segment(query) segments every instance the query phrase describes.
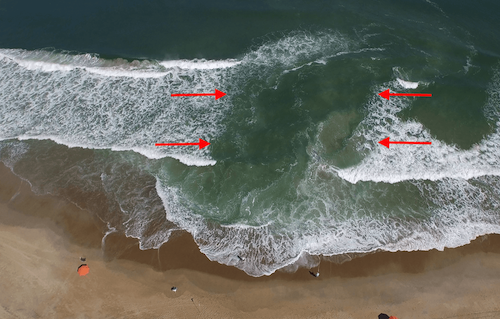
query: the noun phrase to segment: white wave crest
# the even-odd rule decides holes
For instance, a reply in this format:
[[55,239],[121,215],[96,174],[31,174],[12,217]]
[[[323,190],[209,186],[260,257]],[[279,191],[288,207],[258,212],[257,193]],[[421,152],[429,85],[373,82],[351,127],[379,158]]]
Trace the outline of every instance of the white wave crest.
[[397,78],[398,83],[404,88],[409,89],[416,89],[418,87],[419,83],[417,82],[404,81],[404,80]]
[[7,49],[0,49],[0,58],[7,58],[15,62],[28,70],[48,72],[68,72],[77,69],[82,69],[92,73],[106,76],[115,77],[152,78],[159,78],[167,75],[176,69],[193,70],[212,70],[228,68],[235,66],[242,62],[233,59],[223,60],[210,60],[200,59],[188,60],[152,61],[135,61],[129,62],[123,59],[109,60],[101,59],[95,55],[85,54],[73,55],[75,54],[56,53],[48,51],[30,51]]
[[168,69],[172,68],[189,69],[198,69],[202,70],[213,69],[220,69],[234,67],[242,62],[237,60],[232,59],[224,60],[212,60],[198,59],[200,60],[194,59],[196,60],[178,60],[164,61],[160,62],[160,66],[161,65]]

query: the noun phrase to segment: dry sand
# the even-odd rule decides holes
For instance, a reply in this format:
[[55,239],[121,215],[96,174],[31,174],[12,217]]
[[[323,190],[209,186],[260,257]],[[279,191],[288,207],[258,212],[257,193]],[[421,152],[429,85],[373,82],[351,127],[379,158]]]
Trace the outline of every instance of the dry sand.
[[[37,196],[32,193],[28,183],[22,182],[2,165],[0,171],[0,318],[346,318],[376,318],[381,311],[400,319],[415,318],[500,318],[500,235],[483,236],[467,246],[443,251],[378,253],[356,258],[341,265],[322,261],[320,278],[313,278],[305,268],[293,274],[278,272],[269,277],[253,278],[234,268],[209,261],[198,249],[189,234],[181,234],[158,250],[140,251],[136,240],[114,235],[107,236],[104,249],[101,244],[103,225],[89,213],[63,200],[49,196]],[[82,255],[86,258],[91,271],[86,277],[79,277],[76,271]],[[177,293],[169,290],[176,285]]]

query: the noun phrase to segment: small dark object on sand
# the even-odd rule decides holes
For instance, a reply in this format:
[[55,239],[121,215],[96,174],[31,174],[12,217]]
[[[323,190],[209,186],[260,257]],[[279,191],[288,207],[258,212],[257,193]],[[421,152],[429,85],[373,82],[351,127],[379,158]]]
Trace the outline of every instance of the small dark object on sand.
[[171,288],[171,291],[176,292],[177,290],[177,286],[176,288],[175,286]]
[[317,277],[319,276],[319,272],[315,273],[314,273],[311,271],[308,272],[312,275],[312,276]]
[[383,313],[382,313],[378,315],[378,319],[389,319],[389,316],[387,314]]
[[80,260],[83,262],[87,261],[86,260],[86,258],[84,257],[80,257]]

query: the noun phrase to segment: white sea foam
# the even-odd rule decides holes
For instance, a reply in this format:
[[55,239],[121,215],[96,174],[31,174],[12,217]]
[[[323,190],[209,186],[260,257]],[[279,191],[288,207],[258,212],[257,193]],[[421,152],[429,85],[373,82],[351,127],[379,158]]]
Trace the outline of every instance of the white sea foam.
[[20,65],[27,69],[28,70],[40,70],[45,72],[64,71],[70,71],[76,68],[78,68],[77,67],[69,65],[64,65],[46,62],[32,61],[25,61],[16,59],[12,59],[15,61]]
[[335,53],[336,54],[326,56],[311,62],[306,63],[291,69],[284,70],[283,73],[284,74],[299,70],[303,68],[303,67],[310,66],[314,64],[317,64],[326,65],[328,60],[341,56],[349,54],[357,54],[372,51],[383,51],[386,49],[380,48],[365,48],[361,49],[352,51],[343,51]]
[[8,142],[3,142],[5,143],[0,143],[0,156],[1,154],[2,161],[6,166],[12,169],[14,165],[19,159],[23,157],[23,155],[29,150],[28,146],[24,144],[16,145],[16,147],[10,147],[10,143]]
[[[32,136],[23,135],[16,138],[21,141],[33,139],[38,140],[51,140],[59,144],[65,145],[70,148],[76,148],[74,147],[84,148],[91,149],[89,148],[98,149],[110,149],[114,151],[127,151],[131,150],[135,152],[143,155],[151,159],[159,159],[163,158],[168,157],[174,158],[178,160],[182,163],[189,166],[207,166],[216,164],[216,160],[206,159],[201,157],[197,157],[190,155],[182,155],[165,153],[159,152],[156,148],[138,147],[129,148],[125,147],[115,146],[110,147],[102,146],[92,146],[92,147],[84,145],[84,143],[75,143],[69,140],[55,136],[46,136],[44,135]],[[5,140],[8,138],[0,139],[1,140]]]
[[418,87],[419,83],[417,82],[413,82],[405,81],[401,79],[397,78],[398,83],[404,88],[409,89],[416,89]]
[[155,72],[149,71],[151,72],[143,71],[132,71],[116,69],[92,68],[85,68],[85,70],[91,73],[112,77],[119,77],[142,78],[161,78],[166,76],[171,72],[159,72],[155,71]]
[[187,165],[192,166],[206,166],[215,165],[216,161],[214,160],[199,158],[193,156],[183,155],[173,154],[168,157],[170,157],[174,158]]
[[243,63],[262,64],[269,66],[275,65],[290,66],[305,60],[315,61],[323,59],[341,52],[348,52],[355,43],[338,32],[325,32],[312,33],[304,32],[293,32],[289,35],[263,44],[256,49],[246,54],[242,60]]

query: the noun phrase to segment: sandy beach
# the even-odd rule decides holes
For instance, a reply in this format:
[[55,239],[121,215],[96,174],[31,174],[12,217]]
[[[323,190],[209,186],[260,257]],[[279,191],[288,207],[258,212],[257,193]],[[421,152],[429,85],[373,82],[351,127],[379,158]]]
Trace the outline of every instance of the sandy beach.
[[[179,234],[158,250],[140,251],[136,240],[113,234],[107,237],[102,248],[103,225],[92,217],[91,213],[59,198],[35,195],[28,184],[13,174],[4,165],[0,169],[0,292],[0,318],[340,318],[375,318],[382,312],[404,319],[411,318],[500,318],[500,235],[482,236],[466,246],[443,251],[375,253],[340,264],[321,262],[319,278],[312,277],[306,269],[300,269],[294,274],[278,272],[268,277],[254,278],[237,269],[209,261],[198,249],[191,236],[186,233]],[[91,273],[84,277],[78,276],[76,269],[81,264],[80,257],[85,257]],[[178,287],[176,292],[171,291],[171,287]]]

